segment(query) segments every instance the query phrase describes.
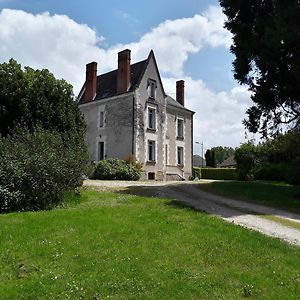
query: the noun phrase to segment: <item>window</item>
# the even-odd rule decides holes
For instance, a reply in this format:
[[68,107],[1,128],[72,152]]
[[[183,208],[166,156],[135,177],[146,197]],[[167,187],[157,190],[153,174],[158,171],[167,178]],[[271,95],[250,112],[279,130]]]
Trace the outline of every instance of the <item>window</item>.
[[148,180],[155,180],[155,173],[153,172],[149,172],[148,175]]
[[156,89],[157,85],[155,80],[149,79],[148,83],[149,93],[150,98],[156,99],[155,98]]
[[99,142],[98,145],[98,159],[99,161],[104,159],[105,156],[104,151],[104,142]]
[[184,127],[184,124],[183,119],[177,119],[177,137],[181,138],[185,137],[183,135],[184,129],[183,131]]
[[100,111],[99,114],[99,128],[103,128],[104,126],[104,111]]
[[151,108],[148,108],[148,128],[151,129],[156,129],[156,117],[155,113],[156,113],[155,109]]
[[183,147],[177,147],[177,164],[179,165],[183,165]]
[[155,161],[155,141],[148,141],[148,161]]

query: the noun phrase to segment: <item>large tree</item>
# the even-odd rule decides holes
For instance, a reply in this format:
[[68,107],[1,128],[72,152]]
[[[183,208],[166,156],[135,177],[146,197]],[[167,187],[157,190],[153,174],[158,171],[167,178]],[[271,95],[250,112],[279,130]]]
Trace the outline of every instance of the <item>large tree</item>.
[[0,64],[0,135],[5,136],[13,131],[15,127],[24,127],[32,131],[38,126],[48,130],[54,131],[65,134],[69,132],[75,132],[83,136],[85,127],[84,121],[77,105],[73,99],[73,95],[72,86],[64,80],[57,80],[52,73],[45,69],[41,70],[35,70],[29,67],[22,68],[15,60],[12,59],[7,63]]
[[247,110],[247,117],[243,122],[251,132],[261,132],[265,137],[270,133],[276,133],[285,124],[294,129],[300,127],[300,4],[299,0],[219,0],[227,19],[225,26],[233,35],[233,43],[230,51],[236,56],[233,65],[235,78],[242,84],[248,85],[252,95],[253,106]]

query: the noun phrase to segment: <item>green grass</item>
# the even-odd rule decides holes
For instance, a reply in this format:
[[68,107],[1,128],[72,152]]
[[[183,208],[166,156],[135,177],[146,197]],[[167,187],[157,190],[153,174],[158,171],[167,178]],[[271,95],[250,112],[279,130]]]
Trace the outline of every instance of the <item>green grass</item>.
[[300,249],[289,245],[283,242],[231,224],[204,213],[195,211],[171,200],[143,197],[109,192],[83,191],[81,198],[77,198],[69,207],[40,212],[14,213],[0,216],[0,299],[158,299],[239,299],[246,297],[257,299],[298,299],[300,292]]
[[271,206],[275,207],[279,207],[291,211],[300,213],[300,187],[291,186],[283,183],[261,182],[256,181],[252,182],[232,181],[221,181],[217,182],[214,182],[202,184],[199,185],[199,188],[208,191],[221,195],[233,198],[239,200],[252,202]]

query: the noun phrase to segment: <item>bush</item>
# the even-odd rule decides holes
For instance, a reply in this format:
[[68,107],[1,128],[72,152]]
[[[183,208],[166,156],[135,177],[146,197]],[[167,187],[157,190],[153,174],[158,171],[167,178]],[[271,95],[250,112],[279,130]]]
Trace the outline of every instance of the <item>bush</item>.
[[287,172],[286,179],[288,183],[295,185],[300,186],[300,158],[298,158],[291,163],[293,164],[290,164],[288,169]]
[[257,167],[254,172],[254,177],[256,180],[260,180],[281,181],[286,181],[287,177],[288,168],[289,168],[288,164],[280,163],[275,164],[275,163],[264,162],[258,166]]
[[125,160],[113,159],[106,159],[108,160],[103,160],[98,163],[95,169],[94,176],[95,179],[104,180],[139,180],[141,172],[140,168],[130,162],[126,162]]
[[238,149],[236,149],[234,158],[237,164],[237,168],[238,178],[241,180],[253,180],[254,178],[254,172],[256,167],[258,163],[258,159],[256,146],[251,142],[247,142],[249,143],[242,144]]
[[192,174],[193,179],[197,178],[200,179],[202,178],[201,169],[200,167],[193,167]]
[[87,154],[86,147],[82,139],[75,134],[72,136],[62,136],[57,133],[38,129],[29,134],[28,130],[18,130],[14,135],[0,138],[0,212],[35,210],[48,208],[63,201],[62,194],[66,191],[72,191],[81,186],[82,182],[83,174],[87,159]]
[[226,180],[236,180],[237,178],[237,172],[235,168],[202,168],[201,172],[202,174],[202,178],[205,179]]

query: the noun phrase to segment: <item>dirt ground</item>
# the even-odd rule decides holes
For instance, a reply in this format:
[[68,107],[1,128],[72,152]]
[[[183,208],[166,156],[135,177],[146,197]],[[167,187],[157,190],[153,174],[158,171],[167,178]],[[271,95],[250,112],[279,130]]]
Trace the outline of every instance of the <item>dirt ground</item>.
[[134,182],[128,181],[109,181],[85,180],[84,186],[96,188],[101,190],[114,189],[125,189],[128,193],[141,195],[175,199],[188,205],[198,210],[206,212],[221,218],[229,222],[258,231],[264,234],[281,239],[291,244],[300,246],[300,215],[295,214],[278,209],[256,204],[231,199],[215,195],[209,192],[203,191],[198,188],[199,182],[174,182],[138,181]]

